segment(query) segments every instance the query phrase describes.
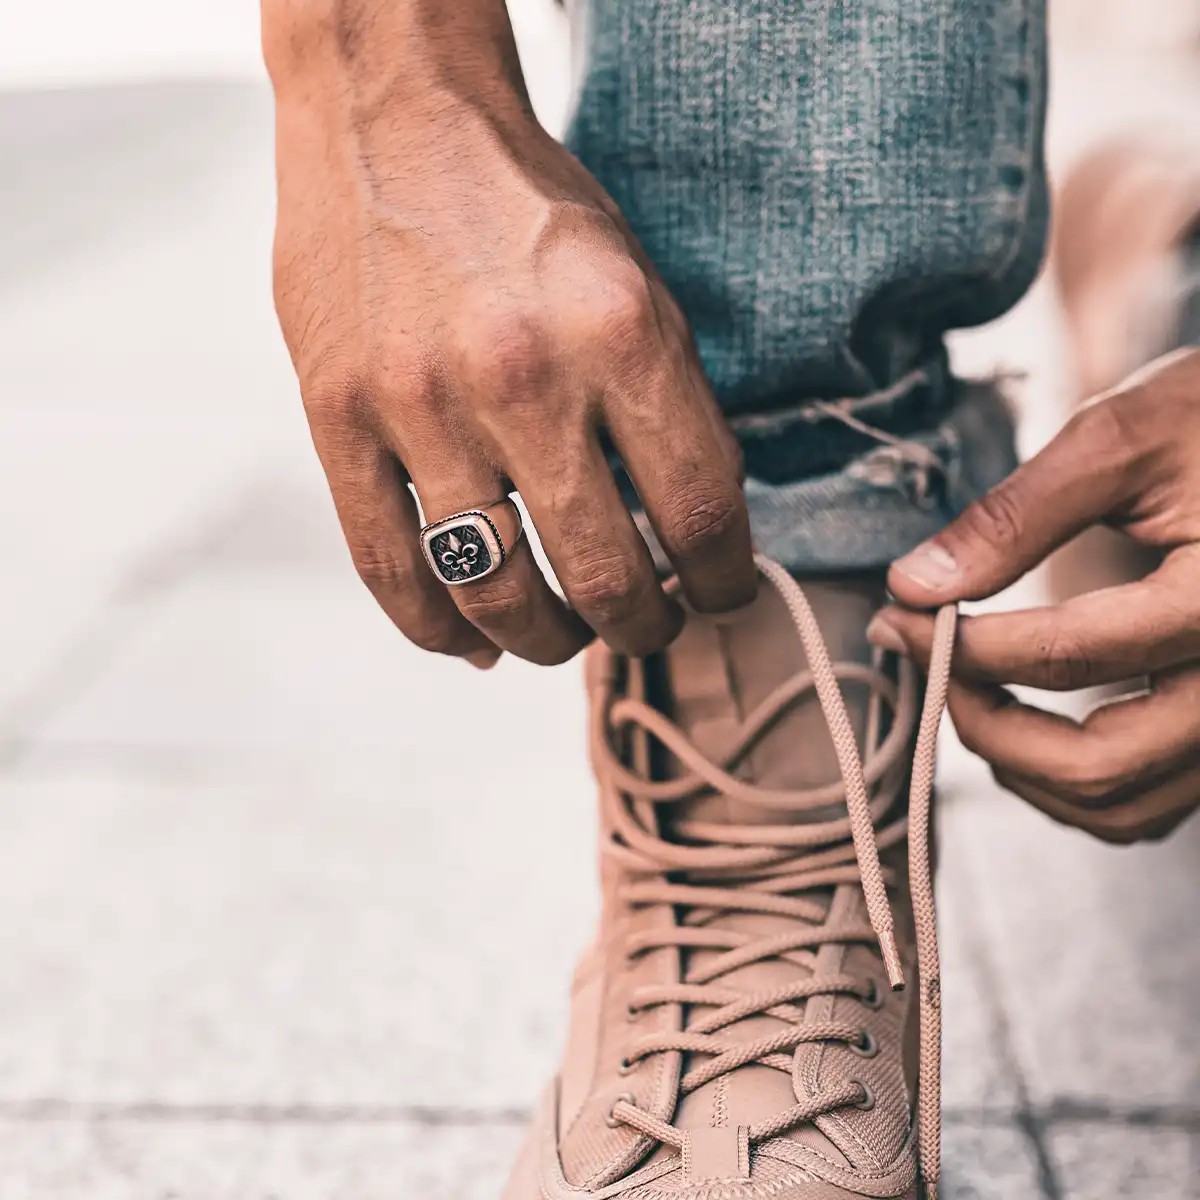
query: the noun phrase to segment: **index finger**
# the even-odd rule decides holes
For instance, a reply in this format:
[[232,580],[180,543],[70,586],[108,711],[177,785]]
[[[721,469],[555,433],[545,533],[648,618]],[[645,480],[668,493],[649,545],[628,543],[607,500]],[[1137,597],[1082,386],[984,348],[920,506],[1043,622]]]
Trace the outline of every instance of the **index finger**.
[[[1159,569],[1142,581],[1078,596],[1059,605],[961,618],[954,660],[955,677],[985,682],[1023,685],[1063,691],[1120,682],[1200,659],[1200,550],[1190,547],[1174,551]],[[872,641],[886,640],[885,626],[900,636],[904,649],[922,664],[927,661],[932,641],[932,617],[893,605],[880,611],[872,628]]]
[[1112,511],[1127,496],[1129,467],[1136,453],[1124,414],[1125,396],[1115,394],[1078,412],[1048,445],[926,543],[893,564],[888,577],[889,588],[904,603],[920,608],[990,596],[1015,582],[1051,552]]

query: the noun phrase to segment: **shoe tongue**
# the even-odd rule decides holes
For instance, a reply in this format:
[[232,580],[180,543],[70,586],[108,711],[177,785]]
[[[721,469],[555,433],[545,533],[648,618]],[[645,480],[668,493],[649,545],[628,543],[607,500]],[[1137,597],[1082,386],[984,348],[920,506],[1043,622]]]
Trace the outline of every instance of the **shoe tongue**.
[[[808,659],[791,613],[776,589],[764,580],[754,603],[735,613],[721,616],[690,615],[682,633],[662,658],[651,698],[710,760],[722,764],[736,745],[747,719],[770,693],[808,668]],[[770,789],[811,789],[840,781],[841,776],[828,725],[814,690],[803,692],[733,771],[741,779]],[[673,1119],[680,1128],[749,1124],[771,1119],[797,1100],[791,1076],[753,1062],[708,1083],[680,1099]],[[799,580],[819,625],[831,660],[869,663],[873,655],[864,631],[886,596],[880,575]],[[670,838],[673,822],[683,819],[744,825],[834,820],[846,815],[844,802],[804,812],[766,808],[715,792],[660,810],[663,832]],[[814,971],[837,971],[840,947],[820,948],[815,966],[802,967],[780,956],[743,965],[720,975],[720,985],[749,993],[774,990]],[[731,911],[702,915],[703,922],[753,939],[787,934],[797,923],[789,916]],[[744,1042],[770,1036],[788,1027],[778,1016],[762,1014],[742,1019],[722,1031],[726,1039]],[[868,690],[860,684],[838,681],[861,750],[868,717]],[[846,1156],[814,1125],[804,1125],[787,1135],[842,1167],[850,1166]],[[684,953],[680,966],[685,976],[708,965],[721,952],[700,947]],[[833,904],[835,888],[806,891],[806,898]],[[685,1028],[690,1025],[699,1009],[684,1013]],[[685,1072],[699,1061],[689,1054],[684,1061]]]
[[[660,706],[707,758],[722,763],[734,746],[745,720],[771,692],[809,666],[803,644],[787,606],[776,589],[763,582],[755,602],[736,612],[717,616],[690,614],[683,631],[662,659]],[[739,778],[769,788],[813,788],[839,781],[840,773],[829,730],[815,690],[802,694],[734,770]],[[800,581],[816,617],[832,660],[870,663],[872,650],[864,635],[870,619],[885,601],[883,576],[861,575]],[[824,820],[845,814],[842,808],[793,814],[752,805],[713,793],[677,807],[672,815],[742,824]],[[842,682],[843,695],[861,750],[867,720],[868,692],[864,686]]]

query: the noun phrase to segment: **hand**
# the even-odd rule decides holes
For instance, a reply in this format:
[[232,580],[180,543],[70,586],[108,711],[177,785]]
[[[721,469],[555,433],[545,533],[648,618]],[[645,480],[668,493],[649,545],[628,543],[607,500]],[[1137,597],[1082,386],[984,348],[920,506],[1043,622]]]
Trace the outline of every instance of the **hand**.
[[[900,604],[920,608],[992,595],[1016,580],[1055,548],[1094,523],[1107,523],[1162,554],[1161,566],[1143,580],[1086,594],[1057,606],[962,619],[948,707],[963,743],[990,763],[997,781],[1058,820],[1117,844],[1164,837],[1200,805],[1200,350],[1170,355],[1081,410],[1046,448],[931,541],[893,565],[888,584]],[[1150,691],[1102,705],[1081,723],[1016,702],[1003,683],[1062,691],[1126,681],[1148,675]],[[932,619],[906,608],[888,607],[877,616],[869,636],[877,643],[927,661]]]
[[[337,29],[296,28],[295,6],[279,0],[277,22],[266,19],[268,54],[277,95],[278,217],[275,258],[275,299],[316,444],[357,570],[394,623],[417,645],[489,666],[503,649],[543,665],[568,659],[596,633],[617,650],[641,655],[664,647],[681,627],[682,609],[663,590],[605,456],[606,440],[620,454],[690,603],[707,612],[734,608],[752,599],[756,584],[737,447],[720,417],[682,315],[608,196],[582,166],[539,127],[525,94],[502,0],[417,0],[401,5],[344,3]],[[524,538],[501,571],[474,584],[447,590],[420,557],[418,511],[407,484],[411,482],[429,522],[519,490],[571,607],[551,592]]]

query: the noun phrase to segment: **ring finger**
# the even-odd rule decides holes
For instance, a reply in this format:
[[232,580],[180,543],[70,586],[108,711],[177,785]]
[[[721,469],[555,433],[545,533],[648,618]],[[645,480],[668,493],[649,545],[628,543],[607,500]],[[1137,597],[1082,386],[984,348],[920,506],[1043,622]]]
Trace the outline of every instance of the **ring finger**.
[[[570,660],[592,637],[585,623],[554,594],[533,557],[528,538],[521,537],[513,547],[506,547],[505,559],[499,569],[478,579],[447,589],[462,615],[499,647],[529,661],[547,666]],[[496,470],[481,462],[465,463],[458,462],[453,473],[411,471],[427,525],[470,509],[483,507],[506,496],[505,482]]]

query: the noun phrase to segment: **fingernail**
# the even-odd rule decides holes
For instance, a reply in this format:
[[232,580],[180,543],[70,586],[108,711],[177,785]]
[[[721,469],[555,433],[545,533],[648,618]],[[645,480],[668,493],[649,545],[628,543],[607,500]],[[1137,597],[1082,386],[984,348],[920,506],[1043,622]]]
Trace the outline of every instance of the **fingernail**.
[[922,586],[935,590],[946,588],[958,578],[958,564],[951,554],[935,542],[927,542],[894,563],[897,570]]
[[494,648],[490,649],[481,649],[470,653],[463,656],[470,664],[480,670],[489,670],[496,665],[502,654],[501,650]]
[[898,653],[906,653],[907,647],[898,630],[880,615],[876,615],[868,625],[866,633],[867,640],[872,644],[883,649]]

